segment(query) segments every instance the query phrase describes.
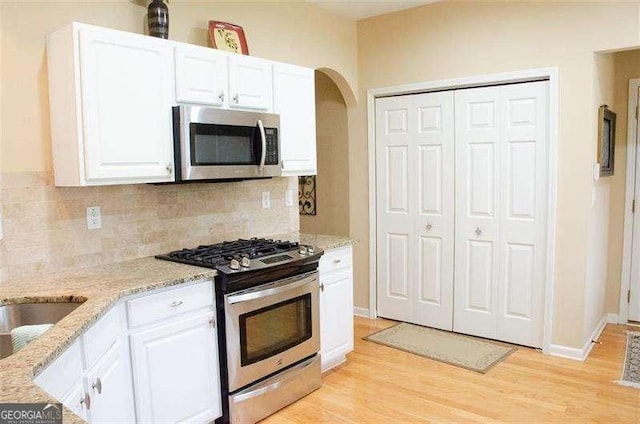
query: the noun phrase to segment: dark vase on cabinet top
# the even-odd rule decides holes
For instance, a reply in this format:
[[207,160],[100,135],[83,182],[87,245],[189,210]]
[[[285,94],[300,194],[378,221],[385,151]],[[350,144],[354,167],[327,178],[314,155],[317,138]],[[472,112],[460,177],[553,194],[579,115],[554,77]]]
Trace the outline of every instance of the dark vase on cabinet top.
[[161,38],[168,39],[169,31],[169,13],[167,5],[164,2],[164,0],[153,0],[148,7],[148,27],[150,36]]

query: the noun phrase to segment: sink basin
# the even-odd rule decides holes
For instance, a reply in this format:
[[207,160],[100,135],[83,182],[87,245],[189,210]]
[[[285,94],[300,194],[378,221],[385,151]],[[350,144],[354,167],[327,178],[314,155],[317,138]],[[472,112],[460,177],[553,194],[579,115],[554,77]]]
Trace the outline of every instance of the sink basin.
[[10,356],[13,352],[13,347],[11,337],[11,330],[22,325],[54,324],[81,305],[81,303],[64,302],[66,303],[34,303],[14,304],[4,305],[0,306],[0,359]]

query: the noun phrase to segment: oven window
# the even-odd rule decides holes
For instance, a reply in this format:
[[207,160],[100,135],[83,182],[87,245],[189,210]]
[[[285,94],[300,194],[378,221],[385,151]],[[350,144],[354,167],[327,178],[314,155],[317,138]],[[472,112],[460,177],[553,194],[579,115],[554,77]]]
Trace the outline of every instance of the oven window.
[[191,151],[192,165],[254,165],[258,163],[258,156],[256,138],[258,136],[256,127],[204,124],[191,123],[190,127],[191,137]]
[[293,299],[244,314],[239,317],[241,352],[241,365],[246,366],[287,350],[311,338],[312,334],[311,321],[311,293]]

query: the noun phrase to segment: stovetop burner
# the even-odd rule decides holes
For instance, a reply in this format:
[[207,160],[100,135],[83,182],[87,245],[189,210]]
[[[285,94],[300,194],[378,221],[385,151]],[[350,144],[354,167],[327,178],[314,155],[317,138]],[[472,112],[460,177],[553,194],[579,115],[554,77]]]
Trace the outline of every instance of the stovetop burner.
[[259,238],[242,239],[209,245],[202,245],[192,249],[183,249],[156,256],[156,258],[210,268],[214,268],[223,273],[233,273],[256,270],[307,258],[315,253],[313,246],[302,245],[296,242]]

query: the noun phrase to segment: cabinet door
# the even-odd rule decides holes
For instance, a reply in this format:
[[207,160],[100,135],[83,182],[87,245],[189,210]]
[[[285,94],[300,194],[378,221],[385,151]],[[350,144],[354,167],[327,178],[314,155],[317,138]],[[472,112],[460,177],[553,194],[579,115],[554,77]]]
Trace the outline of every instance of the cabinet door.
[[135,422],[135,416],[133,398],[133,390],[131,374],[130,359],[125,339],[119,338],[110,348],[86,374],[88,389],[92,400],[90,410],[92,423],[122,423]]
[[84,132],[85,178],[88,184],[130,183],[135,182],[163,182],[173,180],[172,165],[173,161],[172,120],[171,106],[174,102],[173,61],[173,50],[171,44],[163,40],[92,27],[84,27],[79,30],[81,80]]
[[353,290],[352,271],[350,268],[342,271],[336,271],[326,274],[320,274],[321,291],[320,298],[321,330],[321,355],[323,372],[343,362],[347,353],[353,350]]
[[213,312],[208,312],[187,319],[172,321],[141,331],[133,333],[130,338],[134,373],[134,382],[137,418],[139,422],[162,422],[167,423],[188,422],[210,422],[221,415],[221,401],[216,328],[213,324]]
[[84,385],[82,379],[78,379],[67,392],[60,397],[60,402],[70,410],[84,420],[88,421],[89,419],[87,404],[90,408],[91,397],[87,395],[84,389]]
[[181,45],[176,47],[175,55],[176,77],[176,96],[178,102],[189,102],[219,106],[224,106],[228,100],[227,89],[228,84],[227,73],[227,54],[218,50],[194,46]]
[[274,112],[280,114],[280,139],[283,176],[306,175],[317,175],[316,154],[315,106],[315,93],[314,70],[286,64],[274,64]]
[[273,110],[272,87],[272,69],[271,62],[261,59],[241,55],[231,54],[229,57],[229,89],[231,98],[228,105],[233,108],[262,110],[269,112]]

